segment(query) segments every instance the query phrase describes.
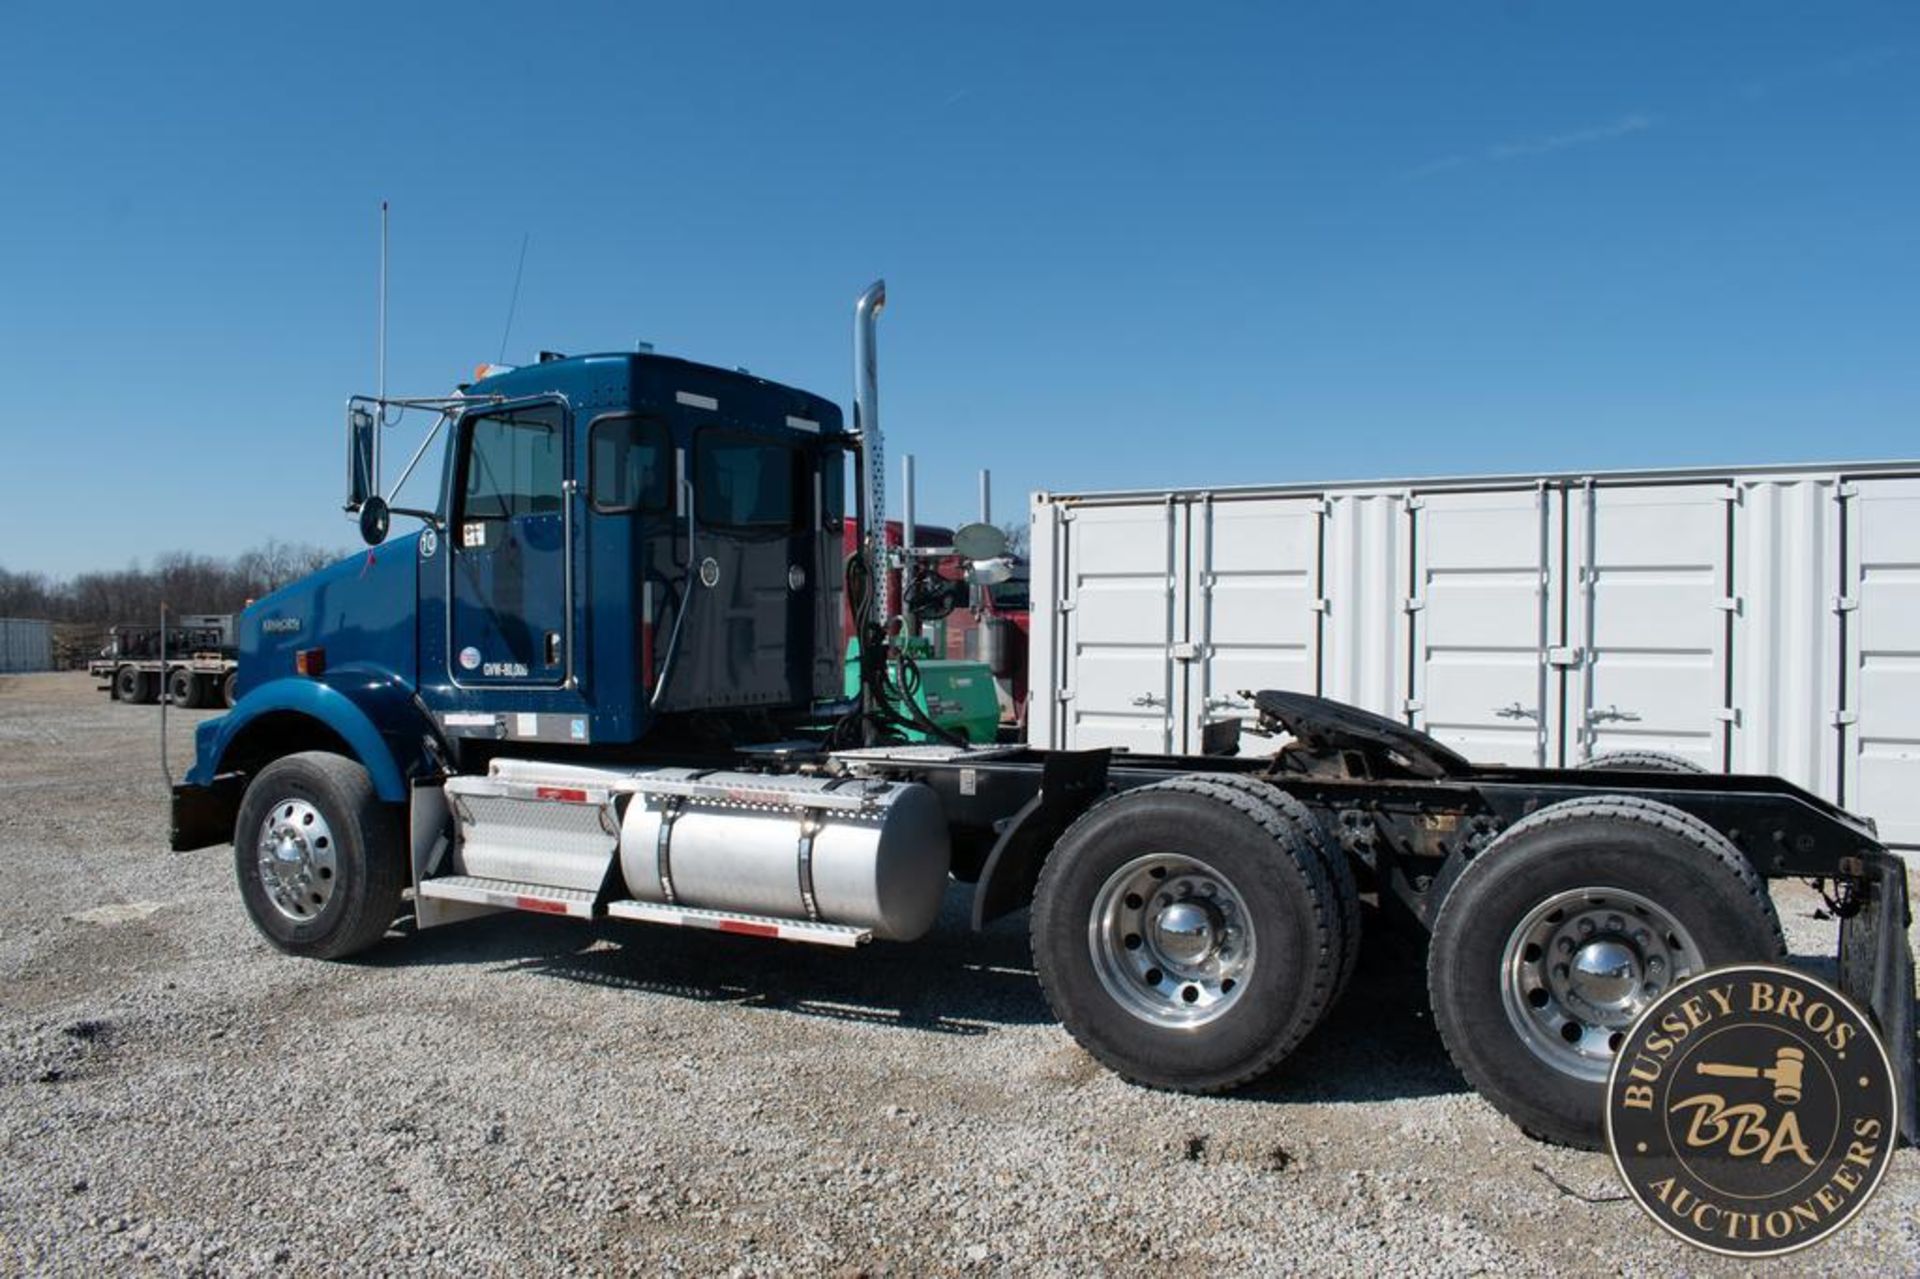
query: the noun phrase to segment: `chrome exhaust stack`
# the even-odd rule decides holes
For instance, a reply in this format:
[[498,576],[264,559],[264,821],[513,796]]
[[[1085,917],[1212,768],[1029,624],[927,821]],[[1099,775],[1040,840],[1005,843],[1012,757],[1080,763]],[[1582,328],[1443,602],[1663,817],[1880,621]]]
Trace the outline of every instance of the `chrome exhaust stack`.
[[883,561],[886,521],[884,451],[878,404],[876,331],[878,318],[886,304],[886,287],[883,279],[875,281],[856,299],[854,343],[854,414],[853,431],[861,446],[860,470],[859,541],[877,581],[884,581]]

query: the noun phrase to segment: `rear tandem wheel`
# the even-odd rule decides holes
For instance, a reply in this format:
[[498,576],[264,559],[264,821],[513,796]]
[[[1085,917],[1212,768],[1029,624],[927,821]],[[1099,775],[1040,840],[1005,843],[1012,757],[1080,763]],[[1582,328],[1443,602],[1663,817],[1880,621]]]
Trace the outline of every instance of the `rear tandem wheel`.
[[1196,1093],[1228,1091],[1270,1072],[1325,1017],[1340,981],[1342,900],[1315,852],[1265,799],[1197,777],[1182,777],[1123,792],[1088,809],[1062,836],[1042,867],[1030,921],[1035,966],[1049,1004],[1076,1041],[1108,1067],[1137,1084]]
[[1573,799],[1544,808],[1513,825],[1464,868],[1441,904],[1431,940],[1428,980],[1435,1023],[1455,1064],[1482,1095],[1527,1131],[1565,1144],[1596,1149],[1602,1140],[1605,1085],[1615,1051],[1640,1012],[1675,984],[1706,969],[1734,962],[1778,962],[1785,954],[1784,939],[1764,881],[1740,851],[1720,833],[1678,808],[1633,796]]

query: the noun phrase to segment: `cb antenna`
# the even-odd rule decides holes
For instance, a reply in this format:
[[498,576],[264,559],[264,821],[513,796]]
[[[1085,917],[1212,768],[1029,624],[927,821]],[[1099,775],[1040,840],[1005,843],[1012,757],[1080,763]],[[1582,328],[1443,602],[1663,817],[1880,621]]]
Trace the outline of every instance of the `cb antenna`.
[[386,377],[386,353],[389,201],[382,200],[380,206],[380,239],[378,301],[376,394],[380,424],[386,426],[394,424],[388,419],[388,408],[385,395]]
[[531,232],[523,232],[523,240],[519,255],[506,321],[499,353],[496,363],[504,364],[505,356],[520,290],[523,271]]

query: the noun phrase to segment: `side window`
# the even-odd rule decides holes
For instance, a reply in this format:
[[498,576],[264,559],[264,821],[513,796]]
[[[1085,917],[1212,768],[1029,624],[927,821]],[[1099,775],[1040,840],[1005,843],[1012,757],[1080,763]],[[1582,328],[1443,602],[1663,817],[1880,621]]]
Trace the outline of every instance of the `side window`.
[[563,433],[559,406],[543,406],[475,417],[469,420],[463,464],[461,518],[465,520],[504,519],[560,512],[563,468]]
[[703,431],[696,441],[695,473],[696,500],[700,521],[712,527],[765,530],[794,530],[811,499],[811,476],[807,475],[807,493],[802,501],[800,453],[783,443],[746,435],[728,435]]
[[593,509],[607,513],[666,511],[671,508],[671,445],[666,427],[661,422],[628,416],[608,416],[594,421],[589,433],[590,493]]

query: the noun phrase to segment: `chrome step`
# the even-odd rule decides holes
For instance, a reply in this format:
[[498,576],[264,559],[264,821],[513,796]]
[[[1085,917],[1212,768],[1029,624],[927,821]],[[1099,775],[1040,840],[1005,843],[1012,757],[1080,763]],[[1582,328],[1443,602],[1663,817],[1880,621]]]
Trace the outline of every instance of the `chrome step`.
[[748,914],[692,908],[633,900],[618,900],[607,903],[606,911],[609,916],[665,925],[702,928],[716,931],[847,948],[855,947],[871,940],[871,928],[784,919]]
[[585,919],[596,918],[597,892],[529,883],[467,876],[443,876],[420,881],[417,896]]

